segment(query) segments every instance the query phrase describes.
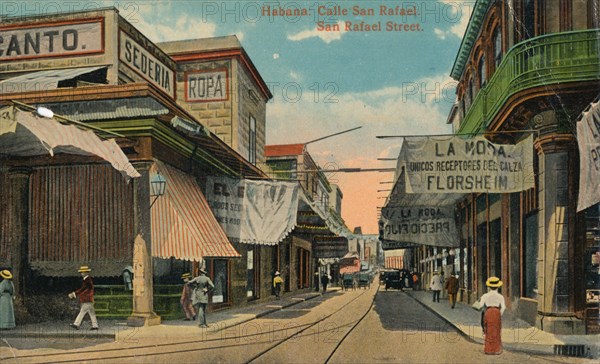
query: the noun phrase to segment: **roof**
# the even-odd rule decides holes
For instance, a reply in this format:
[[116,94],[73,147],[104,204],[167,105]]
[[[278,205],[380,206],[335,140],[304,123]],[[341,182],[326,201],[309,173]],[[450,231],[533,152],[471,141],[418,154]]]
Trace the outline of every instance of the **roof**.
[[305,149],[305,144],[282,144],[280,145],[269,145],[265,146],[265,156],[268,157],[297,156],[303,154]]
[[256,67],[235,35],[210,38],[155,43],[160,49],[166,53],[176,62],[190,62],[236,58],[245,67],[263,95],[267,100],[271,99],[273,96],[268,86],[260,74]]
[[452,69],[450,74],[453,79],[459,80],[464,72],[465,67],[473,46],[480,32],[484,17],[491,2],[490,0],[477,0],[474,7],[466,30],[464,35]]

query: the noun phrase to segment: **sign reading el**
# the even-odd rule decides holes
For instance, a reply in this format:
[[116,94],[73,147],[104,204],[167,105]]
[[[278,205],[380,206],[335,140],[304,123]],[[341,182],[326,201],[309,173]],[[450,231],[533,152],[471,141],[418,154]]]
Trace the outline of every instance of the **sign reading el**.
[[92,19],[88,20],[78,20],[67,23],[27,26],[21,25],[17,28],[13,26],[7,27],[0,27],[0,62],[5,61],[33,59],[34,58],[67,56],[100,53],[104,51],[104,34],[103,19]]
[[150,83],[156,86],[174,99],[175,95],[174,85],[175,77],[174,71],[162,62],[129,36],[128,34],[120,30],[119,59]]
[[228,73],[227,69],[219,69],[221,70],[199,71],[186,73],[185,82],[186,101],[191,102],[200,102],[223,101],[228,100]]

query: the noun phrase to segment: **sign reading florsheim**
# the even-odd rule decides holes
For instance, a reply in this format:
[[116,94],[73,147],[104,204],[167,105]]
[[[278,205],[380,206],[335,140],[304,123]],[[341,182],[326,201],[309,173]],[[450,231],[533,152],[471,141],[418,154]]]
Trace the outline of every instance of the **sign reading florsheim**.
[[399,206],[392,207],[387,206],[382,209],[380,221],[380,227],[383,239],[387,240],[436,246],[453,247],[457,247],[459,244],[454,215],[454,206],[448,206],[435,207]]
[[407,178],[406,189],[407,193],[432,193],[436,194],[455,193],[503,193],[523,191],[534,187],[533,156],[532,136],[515,145],[494,144],[481,136],[466,139],[458,136],[447,137],[405,137],[399,158],[398,170],[404,168]]

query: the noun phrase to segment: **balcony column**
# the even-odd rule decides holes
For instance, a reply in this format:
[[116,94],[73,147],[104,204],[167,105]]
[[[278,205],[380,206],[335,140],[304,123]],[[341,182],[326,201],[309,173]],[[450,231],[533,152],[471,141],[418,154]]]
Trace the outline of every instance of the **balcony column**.
[[539,212],[539,239],[537,268],[538,306],[536,326],[544,331],[560,334],[584,334],[585,329],[582,321],[575,317],[574,308],[572,300],[574,279],[571,266],[575,237],[574,231],[577,196],[573,188],[576,165],[572,162],[578,146],[572,134],[553,133],[541,137],[535,142],[539,160],[539,186],[538,190]]

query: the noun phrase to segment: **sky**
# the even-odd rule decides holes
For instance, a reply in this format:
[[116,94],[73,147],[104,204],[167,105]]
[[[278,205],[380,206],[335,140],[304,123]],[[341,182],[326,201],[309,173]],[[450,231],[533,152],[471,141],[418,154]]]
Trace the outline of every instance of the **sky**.
[[[274,98],[267,103],[266,144],[302,143],[359,126],[358,130],[309,144],[307,148],[314,160],[324,169],[349,168],[393,168],[396,162],[378,160],[378,158],[397,158],[400,138],[377,139],[377,136],[442,134],[452,132],[446,120],[455,98],[455,82],[449,76],[475,1],[430,0],[410,1],[381,1],[359,0],[333,1],[187,1],[71,1],[3,1],[0,5],[0,14],[13,16],[84,10],[111,6],[117,8],[122,16],[155,42],[211,37],[235,34],[272,92]],[[374,234],[378,232],[377,208],[383,205],[393,178],[392,172],[335,173],[330,171],[327,175],[331,182],[339,185],[343,193],[342,216],[350,229],[361,225],[363,233]],[[306,16],[274,16],[273,9],[288,11],[306,11]],[[365,25],[381,25],[381,29],[367,31]],[[385,6],[386,14],[381,14],[381,6]],[[389,21],[393,30],[388,31]]]

